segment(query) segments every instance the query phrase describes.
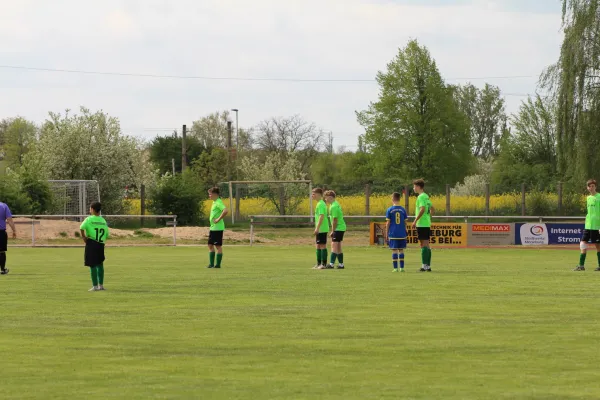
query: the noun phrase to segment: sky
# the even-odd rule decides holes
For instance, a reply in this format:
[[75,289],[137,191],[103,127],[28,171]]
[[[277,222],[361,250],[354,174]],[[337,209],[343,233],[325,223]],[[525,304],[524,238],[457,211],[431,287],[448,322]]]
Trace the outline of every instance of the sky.
[[[103,111],[119,119],[124,133],[150,140],[157,135],[166,135],[212,112],[237,108],[240,128],[249,128],[268,118],[298,115],[333,135],[335,147],[344,146],[349,150],[356,149],[357,137],[365,131],[357,122],[355,113],[377,100],[378,88],[374,78],[412,38],[428,48],[446,82],[455,84],[470,82],[480,87],[486,83],[499,86],[505,95],[507,112],[516,112],[527,94],[535,94],[542,69],[557,61],[562,40],[560,0],[253,0],[105,0],[101,1],[61,0],[46,3],[35,0],[0,0],[0,119],[20,116],[42,124],[50,111],[78,110],[80,106]],[[123,75],[57,72],[38,69],[118,73]]]

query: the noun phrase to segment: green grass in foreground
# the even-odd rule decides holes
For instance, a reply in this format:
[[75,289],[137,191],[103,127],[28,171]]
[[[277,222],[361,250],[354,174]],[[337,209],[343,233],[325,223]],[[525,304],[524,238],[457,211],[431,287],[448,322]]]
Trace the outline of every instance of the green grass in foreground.
[[523,398],[538,399],[591,399],[600,397],[598,336],[600,331],[600,273],[591,271],[595,266],[595,252],[588,256],[588,272],[572,272],[578,252],[550,250],[433,250],[433,273],[418,273],[418,251],[412,248],[407,254],[407,273],[391,273],[390,252],[378,248],[346,248],[347,270],[313,271],[314,250],[308,246],[226,248],[223,270],[208,270],[206,252],[200,248],[108,248],[106,268],[106,292],[87,293],[90,283],[88,269],[82,266],[82,249],[9,249],[10,275],[0,277],[2,304],[0,320],[0,399],[142,399],[157,398],[180,399],[473,399]]

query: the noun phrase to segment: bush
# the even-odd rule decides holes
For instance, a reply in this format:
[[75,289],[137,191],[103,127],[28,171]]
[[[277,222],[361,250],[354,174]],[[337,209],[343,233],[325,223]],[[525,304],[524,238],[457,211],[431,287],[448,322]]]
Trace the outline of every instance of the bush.
[[207,196],[204,190],[204,184],[191,172],[188,170],[183,173],[173,176],[168,174],[163,176],[155,187],[150,190],[149,195],[149,210],[156,215],[177,215],[177,226],[196,225],[203,223],[204,213],[202,206],[202,202]]
[[30,214],[31,210],[31,200],[27,194],[22,191],[18,175],[8,169],[7,174],[0,179],[0,200],[8,205],[13,214]]

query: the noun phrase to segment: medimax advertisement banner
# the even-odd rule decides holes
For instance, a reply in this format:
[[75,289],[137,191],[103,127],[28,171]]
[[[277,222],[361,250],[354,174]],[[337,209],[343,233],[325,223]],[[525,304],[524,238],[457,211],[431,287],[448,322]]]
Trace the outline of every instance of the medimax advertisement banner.
[[503,246],[515,244],[515,224],[511,223],[471,223],[468,228],[468,246]]
[[517,223],[515,226],[515,244],[522,245],[575,244],[579,243],[583,233],[584,228],[584,224],[566,224],[522,223]]

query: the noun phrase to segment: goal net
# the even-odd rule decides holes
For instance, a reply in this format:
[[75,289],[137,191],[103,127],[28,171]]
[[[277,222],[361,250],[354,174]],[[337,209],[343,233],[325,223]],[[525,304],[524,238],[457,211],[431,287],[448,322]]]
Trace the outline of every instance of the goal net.
[[53,197],[53,214],[70,215],[76,216],[81,215],[87,215],[89,212],[89,205],[95,201],[100,201],[100,194],[98,182],[94,180],[50,180],[49,182]]

